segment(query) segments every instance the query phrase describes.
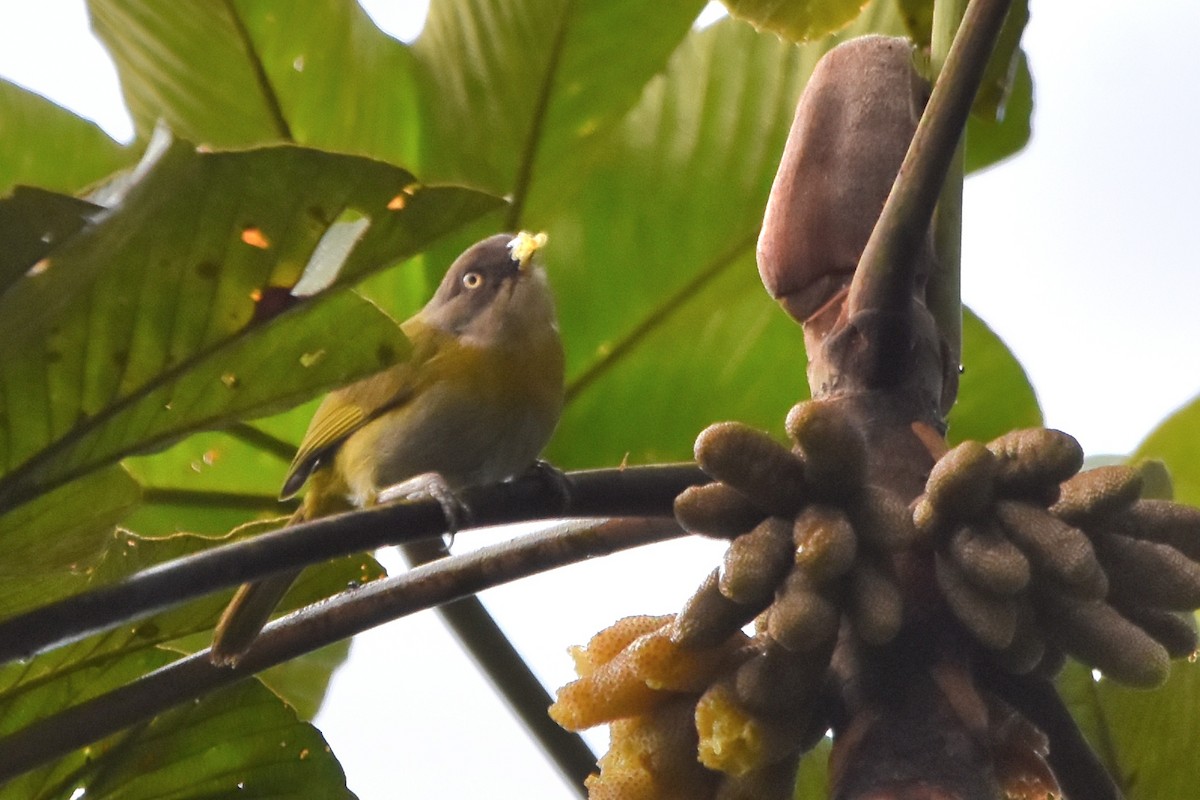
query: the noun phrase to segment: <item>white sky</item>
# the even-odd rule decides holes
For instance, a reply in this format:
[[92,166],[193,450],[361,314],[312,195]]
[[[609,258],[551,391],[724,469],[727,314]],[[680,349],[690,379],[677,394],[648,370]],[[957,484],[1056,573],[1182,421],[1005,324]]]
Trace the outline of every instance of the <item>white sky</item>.
[[[1018,158],[967,181],[963,292],[966,301],[1006,340],[1029,371],[1050,424],[1075,434],[1090,453],[1129,452],[1164,416],[1200,392],[1200,219],[1200,89],[1194,35],[1200,28],[1200,4],[1192,0],[1160,0],[1143,8],[1110,0],[1081,4],[1032,0],[1032,19],[1024,40],[1034,73],[1037,108],[1033,143]],[[433,615],[394,622],[358,639],[350,665],[339,673],[319,723],[346,768],[351,789],[364,799],[475,797],[484,786],[493,798],[570,797],[569,793]],[[565,649],[624,614],[674,611],[718,558],[720,548],[709,541],[667,545],[567,569],[483,596],[548,686],[572,678]],[[89,34],[82,0],[0,0],[0,74],[95,120],[121,140],[131,134],[108,56]],[[423,0],[373,0],[364,3],[382,27],[405,39],[413,37]]]

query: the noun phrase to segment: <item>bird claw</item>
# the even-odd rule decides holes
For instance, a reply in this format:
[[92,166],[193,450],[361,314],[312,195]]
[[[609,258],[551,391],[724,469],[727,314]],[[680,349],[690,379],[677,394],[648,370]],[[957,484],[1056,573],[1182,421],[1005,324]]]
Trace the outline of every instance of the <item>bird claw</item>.
[[401,501],[409,501],[428,498],[435,500],[441,508],[447,524],[447,533],[451,538],[457,531],[472,525],[472,515],[469,508],[455,494],[443,477],[435,471],[418,475],[396,484],[386,487],[380,491],[376,499],[379,504]]

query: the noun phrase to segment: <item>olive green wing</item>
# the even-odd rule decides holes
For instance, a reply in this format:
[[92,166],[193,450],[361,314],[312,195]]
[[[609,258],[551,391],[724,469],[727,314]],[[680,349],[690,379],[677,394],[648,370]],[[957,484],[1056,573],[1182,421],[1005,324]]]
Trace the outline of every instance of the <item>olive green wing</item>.
[[405,362],[331,393],[318,408],[290,466],[280,494],[281,499],[289,498],[297,492],[320,463],[327,461],[344,441],[376,417],[409,401],[415,393],[415,371],[412,362]]

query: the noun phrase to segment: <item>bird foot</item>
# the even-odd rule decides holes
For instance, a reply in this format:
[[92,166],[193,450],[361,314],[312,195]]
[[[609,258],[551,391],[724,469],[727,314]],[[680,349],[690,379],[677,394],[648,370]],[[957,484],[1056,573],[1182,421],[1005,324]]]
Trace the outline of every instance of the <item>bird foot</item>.
[[440,506],[447,524],[447,532],[451,537],[459,530],[472,525],[472,515],[469,508],[458,498],[440,473],[430,472],[418,475],[396,484],[386,487],[379,492],[375,502],[382,504],[400,501],[409,501],[430,498],[434,499]]

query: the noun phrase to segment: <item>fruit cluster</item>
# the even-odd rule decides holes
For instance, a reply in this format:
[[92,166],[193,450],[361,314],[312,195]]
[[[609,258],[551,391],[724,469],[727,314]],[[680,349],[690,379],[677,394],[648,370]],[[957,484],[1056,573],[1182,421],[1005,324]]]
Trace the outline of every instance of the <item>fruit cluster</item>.
[[1103,467],[1080,473],[1084,454],[1073,437],[1048,429],[1016,430],[989,443],[963,442],[937,459],[919,496],[911,502],[868,479],[868,449],[857,426],[836,401],[808,401],[791,409],[786,426],[792,448],[738,422],[713,424],[696,439],[695,458],[715,482],[687,489],[675,501],[675,517],[688,531],[731,540],[722,561],[676,615],[623,619],[575,652],[579,680],[561,689],[551,714],[572,731],[611,722],[611,748],[588,785],[591,798],[788,798],[799,757],[828,730],[830,660],[841,641],[876,647],[891,643],[905,623],[905,596],[895,567],[905,559],[927,565],[928,583],[936,583],[939,606],[978,656],[1014,673],[1056,671],[1067,653],[1124,683],[1152,687],[1166,678],[1169,658],[1190,655],[1198,644],[1191,611],[1200,604],[1200,511],[1167,501],[1141,499],[1141,476],[1129,467]]
[[[889,642],[901,628],[903,606],[889,556],[915,544],[917,535],[907,503],[889,491],[866,483],[867,455],[862,437],[834,404],[813,401],[795,406],[786,423],[795,448],[789,450],[765,434],[738,423],[718,423],[701,432],[695,447],[697,462],[717,482],[685,490],[674,504],[678,521],[691,532],[731,539],[721,566],[712,572],[676,616],[626,619],[600,634],[575,656],[581,679],[563,688],[551,713],[565,727],[576,730],[611,721],[611,746],[589,788],[591,798],[692,797],[789,797],[799,756],[818,742],[829,725],[820,697],[845,613],[856,636],[873,645]],[[748,636],[741,629],[753,620],[756,634]]]

